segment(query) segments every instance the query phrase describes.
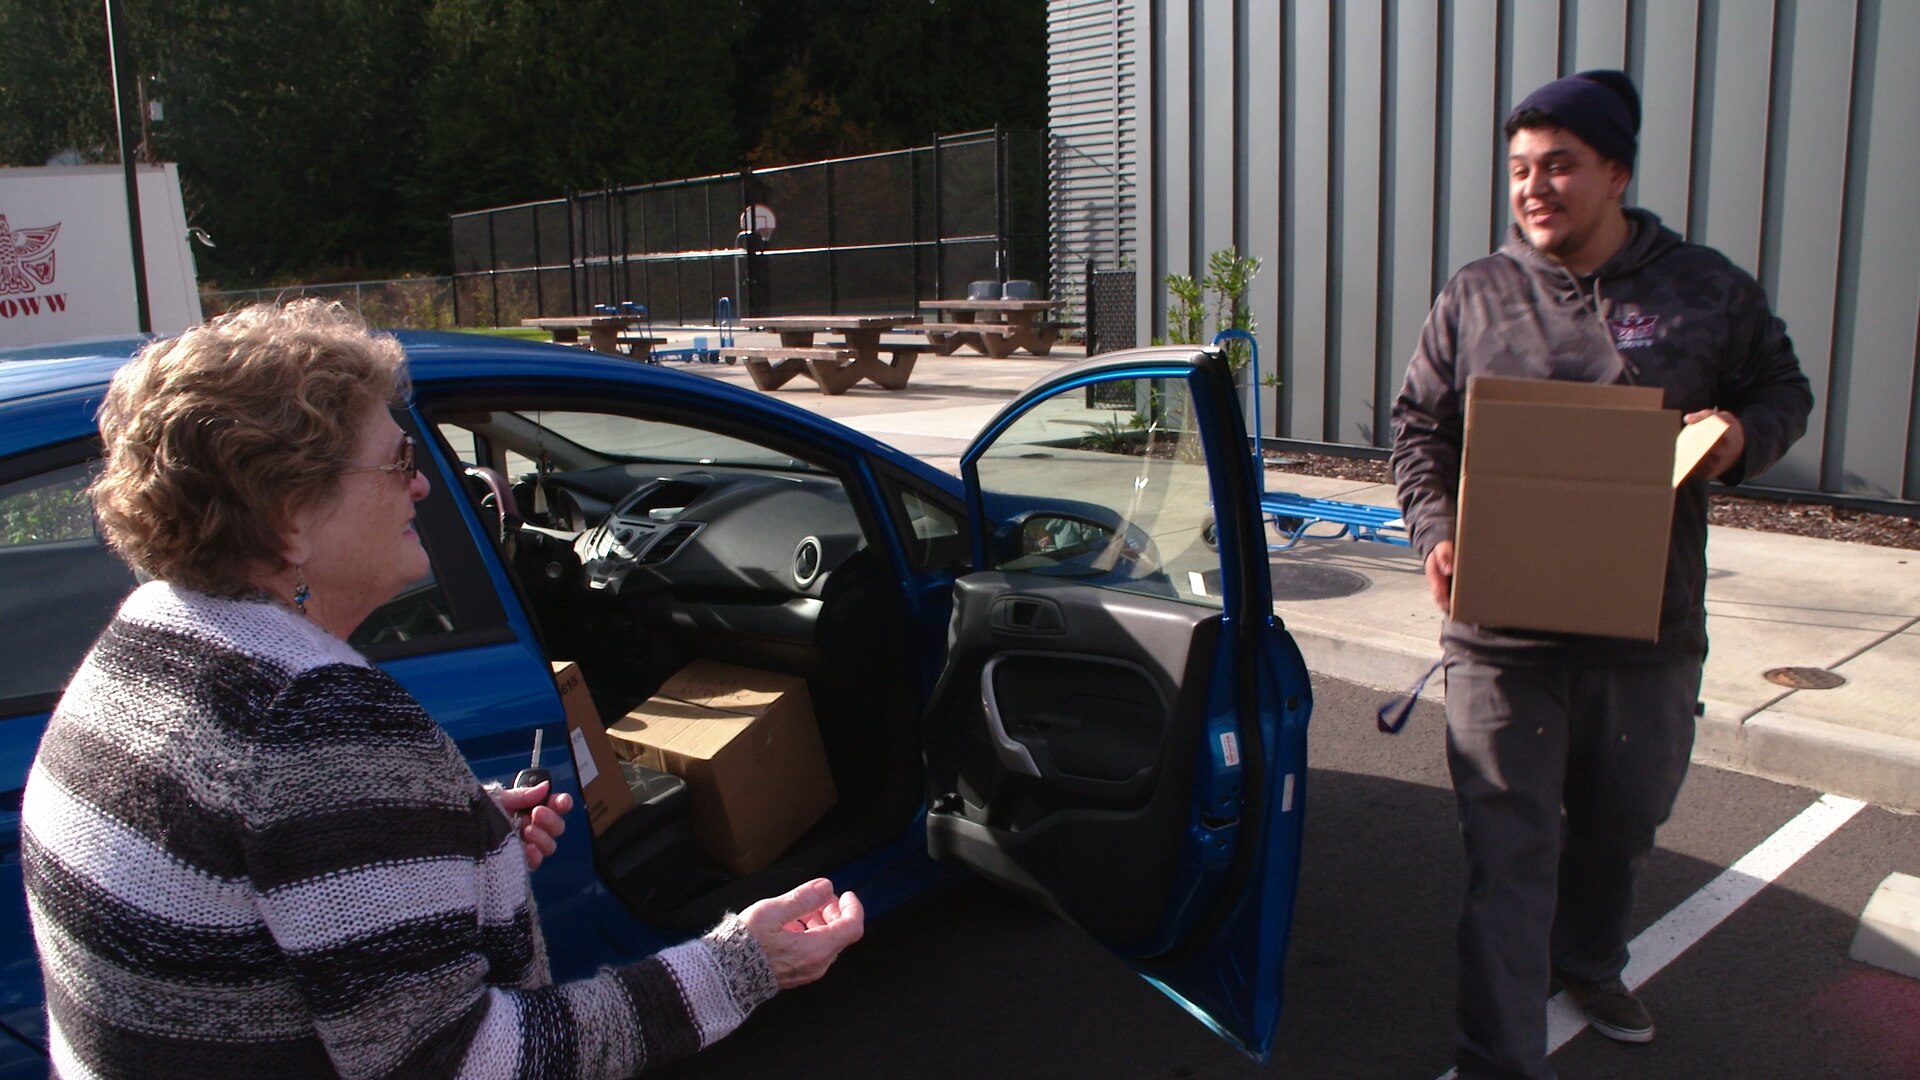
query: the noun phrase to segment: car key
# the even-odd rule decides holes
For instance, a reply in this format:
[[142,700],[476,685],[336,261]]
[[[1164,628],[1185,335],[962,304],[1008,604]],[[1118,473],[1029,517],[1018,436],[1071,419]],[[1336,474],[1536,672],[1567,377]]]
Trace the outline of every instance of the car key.
[[536,728],[530,765],[517,773],[513,784],[514,788],[528,788],[543,782],[549,782],[551,778],[549,772],[541,766],[544,730]]

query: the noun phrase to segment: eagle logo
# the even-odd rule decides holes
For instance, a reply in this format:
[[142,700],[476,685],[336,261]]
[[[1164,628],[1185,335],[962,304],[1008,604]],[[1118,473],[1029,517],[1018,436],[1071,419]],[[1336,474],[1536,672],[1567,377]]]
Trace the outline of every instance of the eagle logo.
[[1622,348],[1646,347],[1654,344],[1657,339],[1656,331],[1659,315],[1629,314],[1607,320],[1617,347]]
[[60,222],[50,226],[13,230],[4,214],[0,214],[0,295],[33,293],[37,286],[51,285],[55,277],[55,253],[53,244],[60,228]]

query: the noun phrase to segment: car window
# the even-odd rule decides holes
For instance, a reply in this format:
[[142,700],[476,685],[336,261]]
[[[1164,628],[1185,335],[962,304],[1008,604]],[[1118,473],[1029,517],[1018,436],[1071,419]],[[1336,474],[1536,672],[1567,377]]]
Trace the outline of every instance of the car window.
[[398,595],[375,610],[351,635],[349,643],[363,652],[376,651],[382,646],[412,641],[452,632],[457,626],[443,586],[430,570],[428,575],[404,588]]
[[[57,695],[137,579],[99,535],[86,489],[99,465],[97,456],[56,465],[0,485],[0,626],[9,627],[10,647],[0,651],[0,700],[42,707],[41,698]],[[443,588],[432,572],[375,611],[349,639],[356,648],[379,654],[397,644],[451,632],[457,625]],[[430,525],[424,516],[415,523],[425,537]]]
[[8,628],[9,647],[0,651],[0,699],[29,709],[51,704],[37,699],[58,694],[75,667],[135,582],[132,572],[99,538],[85,490],[92,478],[91,460],[65,463],[0,485],[0,625]]
[[966,541],[958,518],[946,508],[920,493],[908,488],[899,490],[900,508],[912,539],[908,552],[911,563],[918,569],[937,569],[963,565],[968,557]]
[[82,462],[0,487],[0,546],[15,547],[95,538],[94,520],[85,490],[92,478],[87,463]]
[[1135,383],[1136,412],[1124,416],[1093,403],[1084,388],[1066,389],[1024,413],[988,447],[976,464],[980,490],[994,526],[988,554],[991,567],[1067,578],[1089,584],[1218,607],[1219,560],[1212,541],[1211,489],[1200,436],[1193,423],[1188,383],[1169,379]]

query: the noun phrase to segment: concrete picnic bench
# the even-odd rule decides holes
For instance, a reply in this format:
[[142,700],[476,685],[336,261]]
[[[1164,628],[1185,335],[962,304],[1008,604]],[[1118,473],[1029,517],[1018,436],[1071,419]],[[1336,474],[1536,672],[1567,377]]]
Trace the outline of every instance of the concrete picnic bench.
[[[745,327],[779,333],[780,346],[722,346],[716,352],[744,363],[755,385],[763,391],[777,390],[798,376],[806,376],[826,395],[841,395],[864,378],[887,390],[902,390],[908,383],[918,355],[928,347],[920,343],[881,342],[881,335],[910,321],[906,315],[876,316],[777,316],[741,320]],[[815,345],[816,334],[839,333],[846,340]]]
[[949,355],[962,345],[996,358],[1004,358],[1021,348],[1036,356],[1046,356],[1068,324],[1042,320],[1042,316],[1056,305],[1050,300],[969,299],[920,301],[919,307],[924,311],[951,313],[950,321],[926,321],[900,326],[901,331],[925,332],[936,355]]

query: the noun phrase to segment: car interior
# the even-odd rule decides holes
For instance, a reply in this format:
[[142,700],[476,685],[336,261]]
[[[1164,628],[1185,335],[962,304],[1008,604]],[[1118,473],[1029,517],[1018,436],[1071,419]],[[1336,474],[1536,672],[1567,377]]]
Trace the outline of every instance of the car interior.
[[[579,663],[603,721],[615,721],[688,663],[707,658],[805,679],[838,796],[835,806],[772,866],[737,881],[706,856],[687,827],[685,783],[637,765],[623,764],[637,806],[593,842],[600,877],[639,917],[683,929],[707,926],[722,912],[790,888],[899,834],[922,804],[919,719],[909,631],[898,591],[873,550],[874,515],[863,512],[839,472],[848,468],[677,420],[625,415],[591,404],[462,401],[423,406],[430,429],[465,473],[465,493],[493,536],[550,658]],[[958,507],[940,507],[924,492],[911,499],[920,557],[961,559]]]

